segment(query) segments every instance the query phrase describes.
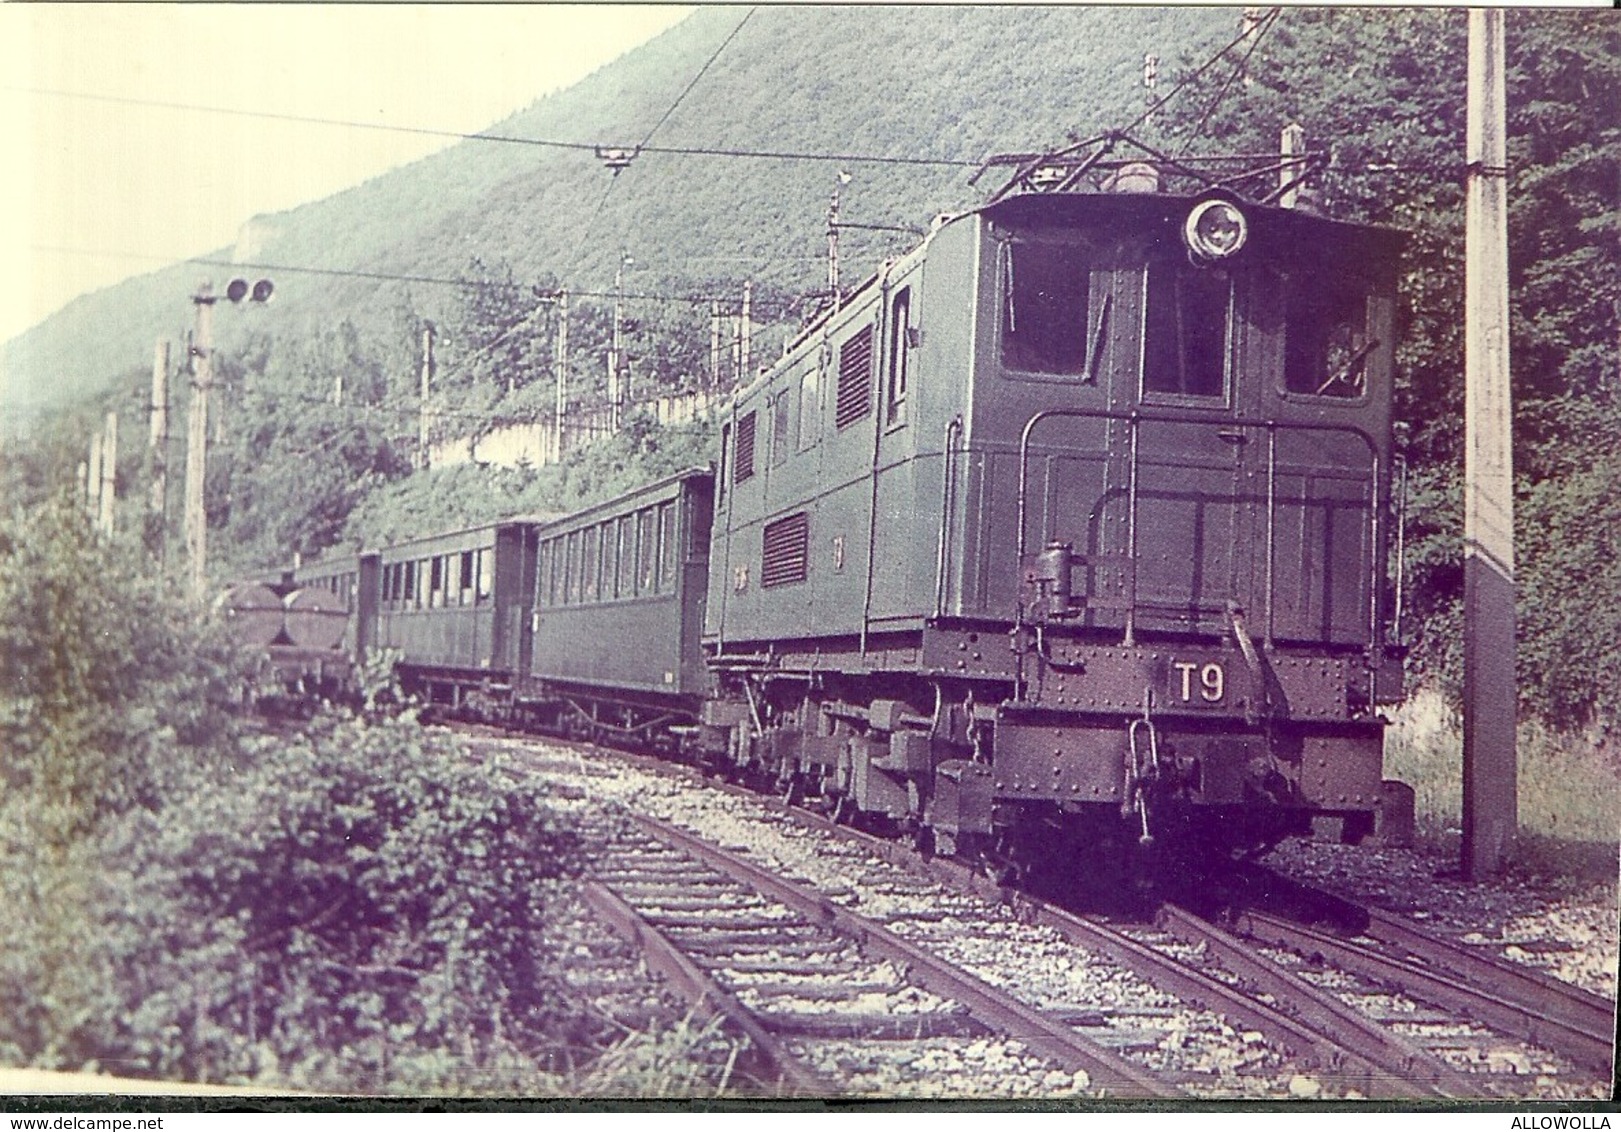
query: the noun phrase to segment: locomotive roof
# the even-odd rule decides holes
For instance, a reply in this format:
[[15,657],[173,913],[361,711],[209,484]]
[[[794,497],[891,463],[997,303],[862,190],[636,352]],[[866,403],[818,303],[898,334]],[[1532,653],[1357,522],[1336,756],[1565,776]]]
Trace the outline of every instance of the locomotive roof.
[[516,524],[525,525],[542,524],[553,521],[562,516],[560,512],[508,515],[464,526],[406,538],[368,547],[366,553],[373,553],[413,547],[459,538],[476,533]]
[[[791,339],[790,349],[825,331],[836,318],[858,305],[859,298],[886,276],[903,270],[924,252],[939,230],[974,216],[1015,224],[1087,224],[1116,232],[1157,223],[1179,222],[1197,204],[1213,198],[1229,199],[1248,215],[1262,220],[1273,241],[1309,245],[1324,240],[1364,241],[1375,254],[1395,257],[1408,237],[1399,229],[1330,218],[1308,210],[1258,203],[1220,188],[1197,193],[1074,191],[1016,193],[962,212],[941,214],[914,248],[887,262],[842,296],[839,306],[819,313]],[[736,401],[768,381],[777,368],[774,364],[764,368],[733,393]]]
[[1260,219],[1282,239],[1318,240],[1326,233],[1371,241],[1381,250],[1394,255],[1405,240],[1405,233],[1395,228],[1331,218],[1303,208],[1288,208],[1251,201],[1237,194],[1217,190],[1193,194],[1157,192],[1028,192],[1007,196],[962,215],[982,215],[996,221],[1019,223],[1061,222],[1112,225],[1137,225],[1185,216],[1197,203],[1216,198],[1230,200],[1250,217]]

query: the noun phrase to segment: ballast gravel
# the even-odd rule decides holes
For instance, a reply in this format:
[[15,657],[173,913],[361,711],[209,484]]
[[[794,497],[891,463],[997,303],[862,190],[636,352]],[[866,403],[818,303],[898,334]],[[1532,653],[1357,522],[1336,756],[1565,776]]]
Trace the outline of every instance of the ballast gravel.
[[1621,963],[1621,908],[1615,871],[1607,878],[1575,879],[1513,872],[1488,884],[1470,884],[1460,880],[1457,860],[1423,849],[1399,849],[1369,845],[1354,847],[1300,840],[1286,842],[1267,858],[1268,866],[1352,899],[1400,913],[1465,943],[1486,947],[1500,955],[1614,1000],[1617,994],[1617,971]]
[[[1082,1012],[1102,1021],[1104,1042],[1156,1071],[1167,1071],[1191,1096],[1359,1099],[1283,1062],[1258,1033],[1236,1031],[1210,1012],[1187,1007],[1128,972],[1079,949],[1047,929],[1017,922],[1008,911],[902,871],[856,847],[783,820],[758,803],[617,762],[585,762],[570,755],[548,759],[547,772],[571,779],[574,788],[553,803],[585,812],[611,801],[664,820],[750,856],[1037,1006],[1054,1012]],[[1613,998],[1618,952],[1615,884],[1510,880],[1494,886],[1465,885],[1448,874],[1447,863],[1420,851],[1291,841],[1274,853],[1267,863],[1305,881],[1403,914]],[[1087,1096],[1095,1093],[1085,1074],[1060,1072],[1016,1043],[997,1039],[928,1038],[878,1043],[796,1038],[791,1044],[812,1064],[840,1080],[852,1096],[942,1098]],[[804,997],[756,996],[766,1011],[925,1012],[955,1007],[932,996],[875,990],[843,1000],[821,998],[809,984]],[[1535,1079],[1534,1095],[1552,1098],[1569,1093],[1534,1052],[1481,1048],[1468,1056],[1488,1058],[1492,1072]],[[900,985],[904,974],[874,964],[838,983]],[[745,997],[749,981],[782,985],[785,976],[739,971],[727,979]],[[1417,1009],[1409,1000],[1389,995],[1389,1000],[1362,1004],[1397,1016]],[[507,740],[527,753],[535,751],[535,740]],[[1456,1040],[1481,1037],[1465,1027]]]

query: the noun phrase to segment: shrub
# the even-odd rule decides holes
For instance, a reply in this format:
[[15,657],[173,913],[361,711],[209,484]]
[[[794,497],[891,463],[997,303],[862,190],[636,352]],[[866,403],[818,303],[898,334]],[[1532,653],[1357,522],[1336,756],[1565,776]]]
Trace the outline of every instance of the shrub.
[[141,569],[144,559],[133,547],[96,536],[72,500],[66,496],[0,523],[0,710],[0,761],[7,791],[27,794],[54,818],[53,836],[70,839],[106,816],[137,806],[157,807],[172,773],[219,748],[233,727],[231,711],[245,671],[217,623],[192,608]]
[[[542,983],[536,939],[551,882],[575,868],[575,839],[557,821],[532,782],[496,756],[473,764],[446,739],[405,719],[375,723],[324,715],[302,736],[264,736],[244,743],[239,765],[202,775],[157,812],[135,808],[105,823],[95,837],[72,846],[31,908],[40,918],[24,950],[35,958],[27,1028],[5,1023],[10,1050],[53,1065],[97,1065],[120,1072],[204,1081],[267,1079],[321,1090],[472,1088],[515,1081],[513,1073],[566,1024],[536,990]],[[51,907],[80,908],[74,926],[52,921]],[[66,963],[57,942],[66,927],[79,956]],[[7,837],[8,859],[26,851]],[[96,987],[80,1002],[70,988]]]

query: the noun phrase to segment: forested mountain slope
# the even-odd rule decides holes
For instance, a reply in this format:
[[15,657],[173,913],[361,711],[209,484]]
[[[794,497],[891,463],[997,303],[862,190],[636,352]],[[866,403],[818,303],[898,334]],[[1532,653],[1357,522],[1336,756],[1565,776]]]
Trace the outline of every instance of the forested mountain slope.
[[[766,6],[707,8],[638,50],[486,131],[492,135],[571,142],[709,149],[893,155],[974,162],[992,150],[1034,146],[1133,117],[1142,105],[1141,66],[1145,51],[1170,59],[1219,46],[1236,34],[1237,11],[1225,9]],[[330,198],[262,219],[256,261],[277,265],[440,277],[455,276],[474,259],[508,265],[519,281],[550,275],[576,288],[605,287],[622,247],[634,254],[646,278],[758,280],[794,290],[815,288],[820,278],[826,201],[836,171],[847,167],[846,217],[861,222],[924,224],[933,213],[973,202],[967,168],[752,159],[645,153],[615,180],[590,150],[470,140]],[[104,392],[121,371],[148,364],[153,338],[177,332],[189,318],[188,289],[212,269],[182,264],[82,298],[0,352],[6,403],[63,403]],[[405,285],[281,271],[276,304],[253,323],[272,334],[305,333],[351,319],[368,338],[388,333]],[[410,300],[424,315],[443,317],[458,298],[450,288],[416,284]],[[895,236],[852,232],[845,249],[853,264],[866,269]],[[220,342],[228,348],[248,331],[221,319]],[[746,22],[683,99],[684,89],[745,18]]]

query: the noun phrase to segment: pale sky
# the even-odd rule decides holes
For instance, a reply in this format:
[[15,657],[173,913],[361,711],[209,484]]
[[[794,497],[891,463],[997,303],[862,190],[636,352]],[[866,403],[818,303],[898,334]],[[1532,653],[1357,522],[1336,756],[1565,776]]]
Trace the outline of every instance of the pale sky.
[[691,7],[615,5],[176,4],[0,5],[0,342],[49,316],[75,296],[232,243],[245,219],[326,196],[443,147],[449,139],[67,97],[76,94],[466,132],[480,130],[550,92],[569,85],[681,20]]

